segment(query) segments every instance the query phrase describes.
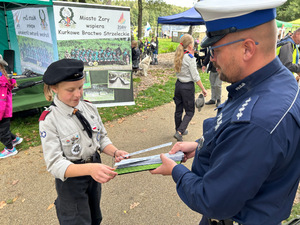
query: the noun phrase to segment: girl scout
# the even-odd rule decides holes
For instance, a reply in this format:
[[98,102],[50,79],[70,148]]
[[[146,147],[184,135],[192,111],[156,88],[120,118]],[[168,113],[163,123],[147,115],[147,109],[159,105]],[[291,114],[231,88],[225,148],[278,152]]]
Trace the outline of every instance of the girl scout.
[[[100,207],[101,187],[101,183],[105,183],[114,178],[117,174],[114,169],[101,163],[101,159],[98,150],[114,157],[117,162],[121,160],[128,153],[117,149],[112,143],[108,137],[96,107],[90,103],[81,100],[83,92],[84,77],[83,73],[84,65],[82,61],[74,59],[62,59],[51,64],[47,69],[44,75],[43,80],[45,84],[44,93],[47,100],[53,101],[50,107],[41,114],[39,125],[40,133],[44,156],[48,171],[55,177],[56,187],[58,196],[55,202],[58,219],[61,224],[100,224],[102,219]],[[55,93],[54,100],[51,92]]]

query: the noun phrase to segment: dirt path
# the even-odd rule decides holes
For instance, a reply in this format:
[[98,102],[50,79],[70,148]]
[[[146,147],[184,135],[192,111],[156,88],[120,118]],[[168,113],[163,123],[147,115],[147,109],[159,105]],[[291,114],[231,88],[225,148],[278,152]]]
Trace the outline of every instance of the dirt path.
[[[158,175],[152,175],[147,171],[138,173],[118,176],[110,182],[103,185],[103,192],[101,205],[104,218],[102,224],[109,224],[113,225],[118,224],[131,225],[152,224],[197,224],[201,216],[191,210],[181,201],[177,195],[175,185],[171,177],[165,177]],[[21,152],[17,155],[0,161],[1,172],[0,181],[1,186],[0,201],[11,201],[11,204],[6,204],[0,203],[0,212],[1,224],[40,224],[58,224],[53,203],[56,197],[54,182],[53,178],[46,170],[43,158],[41,145]],[[174,131],[173,115],[175,106],[172,102],[168,104],[127,117],[122,120],[110,122],[105,124],[109,136],[115,145],[122,149],[132,152],[160,144],[171,142],[176,143],[173,137]],[[205,106],[201,112],[197,111],[189,127],[189,135],[184,137],[184,141],[194,141],[202,134],[202,120],[215,114],[213,106]],[[112,165],[112,159],[104,154],[102,157],[105,164]],[[164,148],[151,153],[152,154],[158,154],[162,152],[167,152],[170,148]],[[191,161],[186,164],[187,168],[191,166]]]

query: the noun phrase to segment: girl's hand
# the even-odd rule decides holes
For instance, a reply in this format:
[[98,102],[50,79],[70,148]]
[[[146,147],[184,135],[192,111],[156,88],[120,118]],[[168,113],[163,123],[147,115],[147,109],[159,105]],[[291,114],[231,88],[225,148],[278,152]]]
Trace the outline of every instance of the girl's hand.
[[130,154],[125,151],[121,150],[116,150],[114,154],[115,160],[115,162],[119,162],[124,159],[129,158],[124,156]]
[[207,95],[207,93],[206,89],[203,89],[202,92],[204,97],[208,96]]
[[103,164],[97,163],[91,163],[90,166],[91,166],[90,170],[90,174],[94,180],[100,183],[105,183],[109,181],[114,178],[117,174],[118,173],[114,172],[115,169]]

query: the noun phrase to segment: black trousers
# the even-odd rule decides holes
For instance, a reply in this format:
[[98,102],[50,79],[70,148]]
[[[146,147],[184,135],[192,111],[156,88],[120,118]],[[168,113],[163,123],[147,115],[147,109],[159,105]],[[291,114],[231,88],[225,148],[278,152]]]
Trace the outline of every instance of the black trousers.
[[[186,129],[187,128],[189,123],[193,117],[195,110],[195,89],[194,82],[191,82],[183,83],[178,80],[177,79],[175,86],[174,101],[176,106],[175,113],[175,129],[181,133],[183,133]],[[183,114],[183,111],[185,111],[185,115],[182,119]]]
[[[90,176],[82,176],[80,177],[69,178],[65,181],[61,181],[59,178],[55,180],[57,192],[58,196],[55,202],[56,207],[56,211],[59,222],[62,225],[99,225],[102,220],[102,215],[100,207],[101,191],[101,184],[97,182]],[[101,162],[100,158],[96,157],[99,164]]]
[[10,128],[10,118],[3,118],[0,122],[0,140],[3,144],[5,146],[9,149],[11,149],[13,148],[12,139],[13,141],[16,137],[15,135],[11,133]]

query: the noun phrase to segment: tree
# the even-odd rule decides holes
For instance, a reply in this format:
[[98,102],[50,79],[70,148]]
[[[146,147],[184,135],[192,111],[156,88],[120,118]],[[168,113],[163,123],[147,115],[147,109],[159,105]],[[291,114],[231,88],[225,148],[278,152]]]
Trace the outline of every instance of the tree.
[[143,4],[142,0],[138,0],[138,38],[139,40],[142,36],[142,19],[143,9],[143,5],[141,4]]
[[300,0],[288,0],[286,3],[281,6],[277,8],[277,18],[278,20],[287,21],[291,21],[300,18],[300,13],[299,9],[300,5]]

